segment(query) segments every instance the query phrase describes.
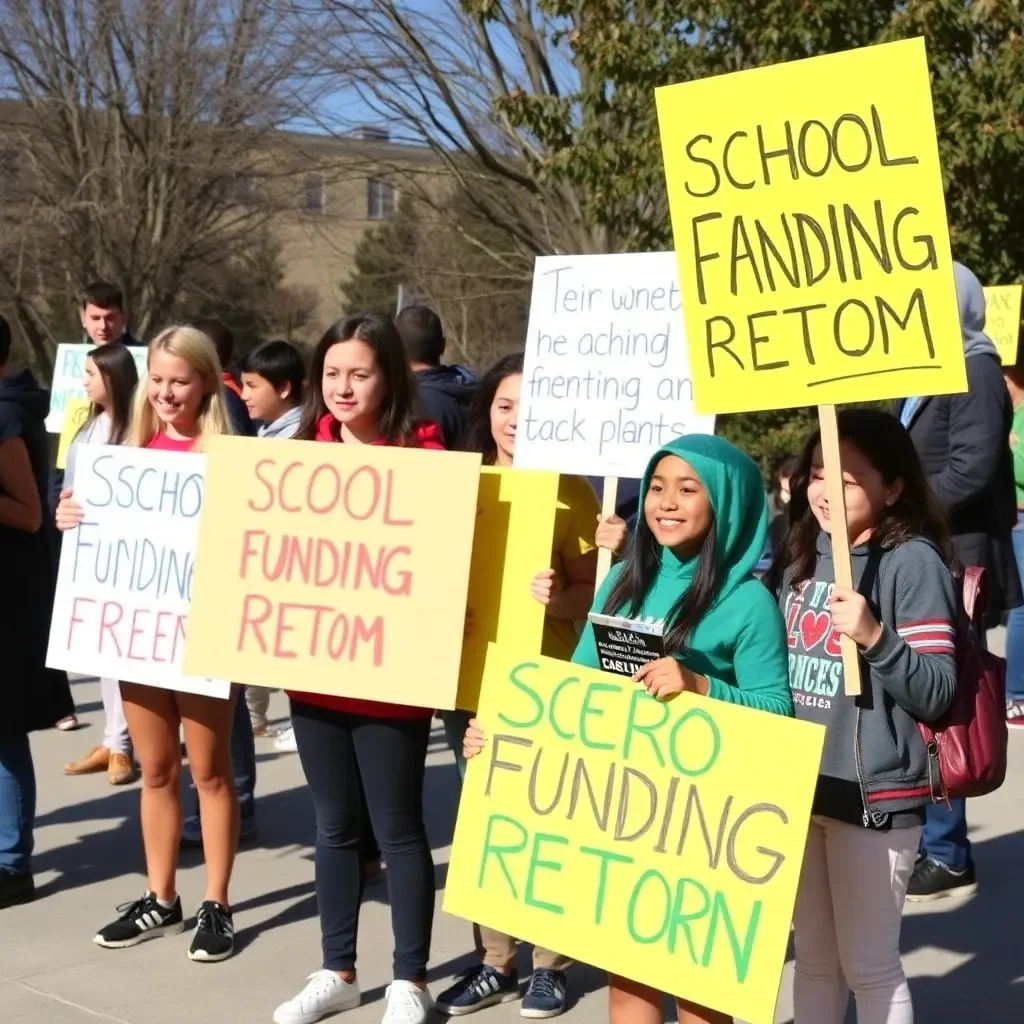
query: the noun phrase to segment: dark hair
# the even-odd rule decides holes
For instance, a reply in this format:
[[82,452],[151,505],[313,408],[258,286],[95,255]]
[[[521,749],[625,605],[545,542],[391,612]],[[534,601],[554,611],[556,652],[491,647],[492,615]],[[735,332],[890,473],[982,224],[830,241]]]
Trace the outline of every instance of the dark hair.
[[432,366],[438,366],[445,349],[445,339],[440,318],[434,311],[423,305],[411,305],[401,310],[395,320],[395,325],[400,336],[407,360],[411,363],[420,363]]
[[470,403],[462,440],[458,447],[462,451],[481,453],[483,465],[493,465],[497,457],[497,447],[491,431],[490,411],[497,391],[503,380],[510,376],[523,375],[524,357],[522,353],[513,353],[500,358],[480,379]]
[[405,358],[400,338],[391,318],[383,314],[365,313],[338,320],[326,331],[316,346],[308,371],[302,418],[296,438],[309,440],[315,438],[319,421],[328,411],[323,399],[322,376],[327,353],[334,345],[354,340],[361,341],[371,349],[386,384],[386,393],[378,413],[378,431],[386,444],[400,444],[411,436],[414,424],[415,386]]
[[96,281],[87,285],[82,291],[80,297],[80,307],[84,310],[87,305],[92,305],[105,310],[116,309],[123,312],[124,308],[123,294],[120,287],[112,283],[101,281]]
[[240,372],[254,374],[264,378],[276,389],[280,389],[286,384],[290,384],[291,388],[288,400],[294,405],[301,404],[306,371],[301,353],[294,345],[282,340],[273,340],[265,343],[248,353],[241,362]]
[[[111,432],[108,444],[119,445],[125,441],[131,422],[133,399],[138,382],[138,372],[136,362],[129,348],[122,344],[109,344],[92,348],[86,357],[92,359],[104,382],[110,404],[106,411],[111,416]],[[102,412],[94,402],[90,407],[89,415],[80,429],[79,433],[93,423]]]
[[[927,539],[937,547],[947,565],[954,570],[959,566],[947,521],[931,493],[917,451],[909,434],[898,419],[886,412],[870,408],[852,408],[838,412],[838,431],[840,439],[854,446],[881,475],[887,485],[902,479],[903,487],[898,499],[883,512],[881,520],[873,527],[871,545],[882,548],[894,548],[915,537]],[[816,431],[806,443],[797,472],[791,482],[790,527],[766,579],[771,589],[777,593],[786,569],[792,569],[791,584],[794,588],[813,576],[817,554],[817,540],[820,528],[807,497],[814,451],[820,442],[820,433]]]
[[0,315],[0,366],[5,365],[9,358],[12,345],[12,338],[10,326],[6,318]]
[[[630,617],[639,615],[644,599],[658,574],[662,556],[662,547],[654,536],[647,522],[643,507],[645,495],[641,495],[641,503],[634,533],[622,563],[622,569],[608,595],[602,612],[611,615],[621,614],[622,609]],[[718,587],[718,574],[716,553],[717,533],[715,521],[714,516],[699,551],[697,568],[692,582],[674,603],[665,619],[664,651],[673,655],[683,650],[692,632],[714,601]]]
[[191,326],[205,333],[215,347],[222,369],[226,371],[233,359],[234,353],[234,336],[230,329],[221,321],[215,318],[199,318],[191,322]]
[[791,455],[784,458],[780,461],[776,468],[773,481],[773,487],[778,489],[779,485],[779,481],[783,478],[791,478],[799,471],[800,465],[800,457]]

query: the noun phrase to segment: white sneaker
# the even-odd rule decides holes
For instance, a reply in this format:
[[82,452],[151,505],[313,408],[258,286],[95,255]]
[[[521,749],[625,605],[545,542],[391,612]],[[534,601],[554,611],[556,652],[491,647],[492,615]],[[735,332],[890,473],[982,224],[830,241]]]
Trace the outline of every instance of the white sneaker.
[[283,753],[294,753],[298,751],[293,728],[289,727],[280,732],[273,740],[273,746],[276,751]]
[[396,980],[386,989],[387,1006],[381,1024],[425,1024],[434,1007],[434,1002],[429,992],[408,981]]
[[310,975],[304,989],[290,1000],[278,1006],[273,1015],[274,1024],[313,1024],[328,1015],[356,1008],[360,1004],[361,996],[357,981],[346,982],[333,971],[321,970]]

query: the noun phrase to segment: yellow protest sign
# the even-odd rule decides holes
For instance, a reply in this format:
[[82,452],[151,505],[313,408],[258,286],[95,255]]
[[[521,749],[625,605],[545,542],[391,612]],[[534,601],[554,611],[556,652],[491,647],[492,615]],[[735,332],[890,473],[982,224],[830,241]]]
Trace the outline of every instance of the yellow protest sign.
[[697,412],[724,413],[961,392],[967,387],[924,40],[912,39],[669,86],[655,91]]
[[479,717],[489,740],[483,752],[469,764],[458,815],[445,896],[446,911],[757,1024],[772,1024],[824,736],[824,728],[692,695],[661,704],[627,678],[492,646],[488,656]]
[[1003,365],[1012,366],[1016,364],[1021,318],[1022,292],[1024,284],[1001,286],[989,286],[984,289],[986,303],[985,332],[992,340],[996,347]]
[[185,672],[252,684],[445,709],[455,707],[480,465],[479,455],[390,447],[217,437],[210,445],[185,655]]
[[56,460],[56,468],[63,470],[66,466],[67,454],[76,435],[88,417],[91,404],[88,399],[68,398],[65,405],[63,423],[59,438],[58,448]]
[[524,652],[541,653],[545,608],[531,596],[530,587],[533,576],[550,563],[558,494],[559,475],[552,473],[485,467],[481,473],[467,604],[471,617],[471,628],[463,646],[457,707],[476,711],[489,643],[498,642]]

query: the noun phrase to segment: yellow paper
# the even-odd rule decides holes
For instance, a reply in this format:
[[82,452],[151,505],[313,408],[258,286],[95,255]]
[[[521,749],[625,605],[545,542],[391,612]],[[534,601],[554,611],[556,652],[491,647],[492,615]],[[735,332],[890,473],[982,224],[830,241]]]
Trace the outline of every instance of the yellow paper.
[[912,39],[665,87],[655,91],[697,412],[724,413],[963,392],[966,379],[924,40]]
[[479,455],[389,447],[218,437],[211,442],[185,655],[185,673],[273,687],[445,709],[455,707],[480,465]]
[[488,644],[497,642],[524,652],[541,653],[545,608],[531,596],[530,585],[535,574],[550,564],[559,482],[558,474],[486,467],[481,472],[467,605],[473,622],[463,647],[457,707],[473,711],[477,709]]
[[824,728],[693,695],[657,703],[630,679],[493,646],[489,651],[479,716],[488,740],[483,752],[470,762],[461,798],[445,896],[446,911],[757,1024],[772,1024],[824,736]]
[[91,404],[88,399],[69,398],[65,406],[65,412],[63,424],[59,439],[56,461],[56,469],[62,469],[66,467],[67,454],[74,438],[88,417]]
[[1018,284],[1002,286],[989,286],[984,289],[986,304],[985,332],[994,342],[1004,367],[1016,365],[1021,316],[1022,293],[1024,286]]

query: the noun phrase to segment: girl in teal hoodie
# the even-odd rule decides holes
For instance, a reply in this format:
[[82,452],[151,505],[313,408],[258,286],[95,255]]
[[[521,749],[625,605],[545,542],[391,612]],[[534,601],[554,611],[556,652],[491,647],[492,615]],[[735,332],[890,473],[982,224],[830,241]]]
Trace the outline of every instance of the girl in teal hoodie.
[[[615,565],[596,594],[592,611],[662,623],[665,656],[642,667],[634,677],[657,699],[667,700],[684,690],[778,714],[793,715],[784,623],[770,592],[751,574],[766,545],[767,507],[760,471],[751,459],[724,439],[708,435],[681,436],[654,454],[642,482],[643,507],[634,536],[622,562]],[[662,994],[628,979],[609,976],[609,1024],[662,1024]],[[679,1000],[679,1024],[727,1024],[727,1015]],[[593,631],[588,623],[573,654],[572,662],[600,669]],[[464,753],[469,759],[483,748],[484,735],[474,720],[465,734]]]

